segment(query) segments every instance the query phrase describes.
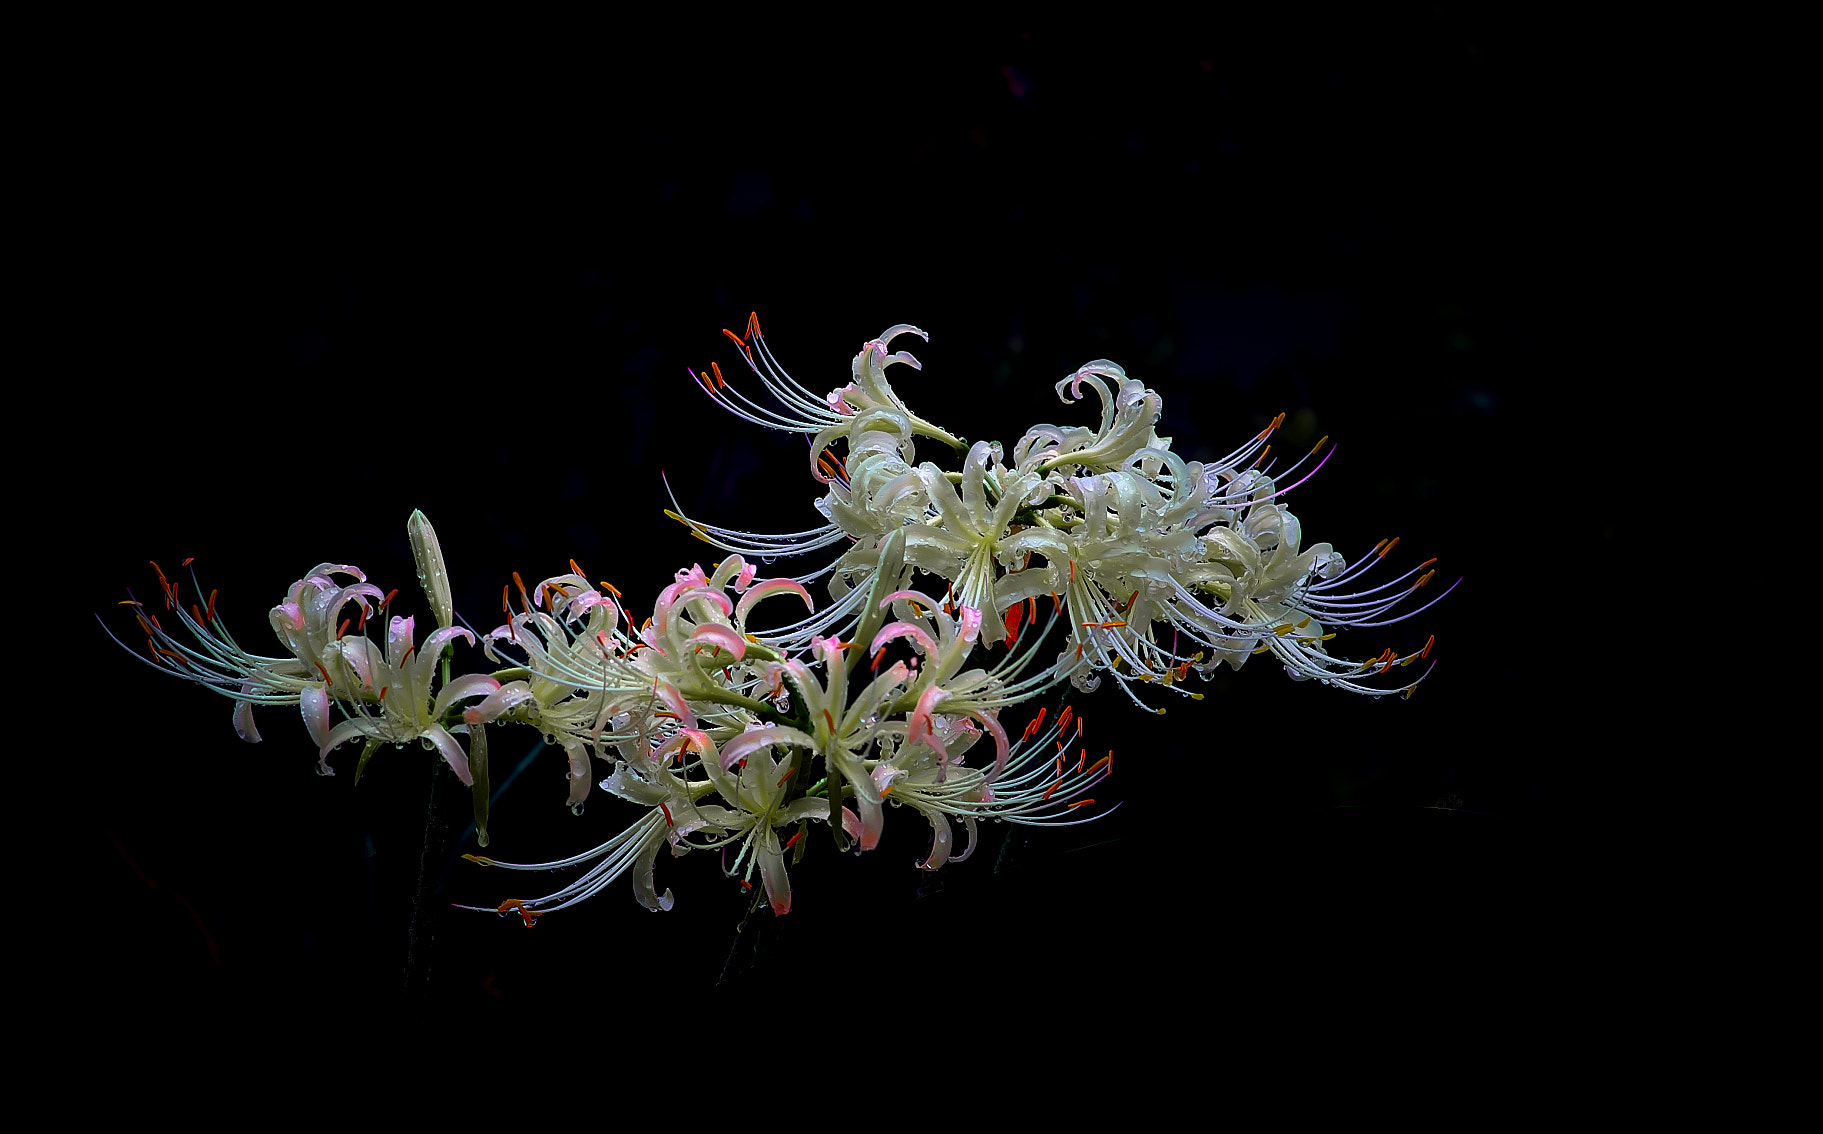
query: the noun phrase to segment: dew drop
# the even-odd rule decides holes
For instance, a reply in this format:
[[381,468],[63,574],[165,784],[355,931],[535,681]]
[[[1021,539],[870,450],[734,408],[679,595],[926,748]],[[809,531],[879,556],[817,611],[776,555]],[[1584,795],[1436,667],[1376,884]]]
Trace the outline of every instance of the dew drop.
[[572,815],[580,817],[584,814],[584,805],[580,804],[571,806],[570,810]]

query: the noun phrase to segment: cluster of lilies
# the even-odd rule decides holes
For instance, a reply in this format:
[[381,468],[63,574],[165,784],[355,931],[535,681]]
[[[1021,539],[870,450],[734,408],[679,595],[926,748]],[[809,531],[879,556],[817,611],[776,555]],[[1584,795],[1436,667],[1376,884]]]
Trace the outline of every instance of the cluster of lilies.
[[[818,823],[839,848],[875,849],[889,809],[911,807],[931,828],[927,871],[972,855],[984,820],[1053,827],[1090,821],[1094,788],[1112,773],[1113,753],[1091,761],[1075,710],[1039,708],[1015,740],[1001,718],[1066,683],[1086,694],[1108,675],[1138,704],[1155,692],[1199,698],[1187,679],[1270,652],[1292,677],[1380,697],[1417,688],[1388,676],[1431,652],[1350,662],[1327,652],[1336,629],[1401,620],[1393,608],[1431,581],[1430,562],[1374,587],[1364,581],[1398,541],[1383,543],[1351,569],[1326,543],[1300,550],[1301,526],[1280,501],[1324,443],[1274,476],[1269,443],[1282,418],[1219,462],[1185,462],[1155,430],[1161,399],[1107,360],[1090,363],[1056,385],[1066,405],[1093,391],[1102,403],[1099,428],[1035,425],[1007,455],[998,443],[967,443],[910,412],[886,379],[887,366],[919,362],[888,344],[910,326],[893,327],[854,356],[850,383],[819,398],[785,375],[753,318],[734,342],[779,409],[749,399],[714,366],[696,381],[720,404],[753,423],[806,434],[825,526],[773,536],[741,531],[670,513],[726,557],[678,571],[637,628],[618,591],[572,568],[528,588],[517,573],[502,593],[503,623],[485,635],[457,624],[439,541],[421,511],[407,522],[419,576],[437,626],[418,644],[414,618],[387,614],[393,601],[352,564],[319,563],[268,614],[283,655],[251,655],[228,632],[211,596],[188,605],[159,570],[167,631],[153,606],[127,601],[147,640],[145,661],[232,699],[236,732],[256,743],[255,708],[296,705],[325,775],[334,750],[359,738],[356,781],[378,749],[418,741],[472,788],[479,846],[487,848],[489,728],[528,725],[568,758],[568,805],[579,812],[594,787],[634,806],[638,816],[608,842],[557,862],[511,863],[471,854],[471,861],[510,871],[580,871],[553,893],[486,908],[530,925],[629,876],[636,900],[653,911],[673,906],[655,880],[659,852],[714,851],[725,875],[782,915],[792,906],[788,864],[801,860]],[[760,580],[756,562],[833,547],[841,553],[821,570]],[[779,627],[751,621],[757,603],[785,595],[803,603],[804,615]],[[963,453],[959,472],[915,459],[918,437]],[[451,677],[457,644],[480,650],[492,670]],[[828,575],[821,609],[808,585]]]

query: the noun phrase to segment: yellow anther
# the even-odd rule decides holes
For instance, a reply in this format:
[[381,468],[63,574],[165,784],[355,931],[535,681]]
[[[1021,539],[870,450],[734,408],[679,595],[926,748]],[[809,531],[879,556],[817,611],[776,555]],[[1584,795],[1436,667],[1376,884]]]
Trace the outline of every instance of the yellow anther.
[[1205,695],[1200,693],[1191,693],[1190,696],[1193,701],[1201,701],[1205,699]]
[[1296,624],[1296,629],[1303,630],[1310,622],[1312,618],[1308,616]]

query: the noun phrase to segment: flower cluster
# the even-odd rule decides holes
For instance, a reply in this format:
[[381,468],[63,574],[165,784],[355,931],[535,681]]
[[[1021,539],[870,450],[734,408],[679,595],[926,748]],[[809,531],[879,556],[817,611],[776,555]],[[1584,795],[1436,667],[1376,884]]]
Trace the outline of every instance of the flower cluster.
[[[167,632],[154,607],[129,599],[151,665],[232,698],[238,734],[257,743],[256,707],[297,706],[325,774],[339,745],[362,739],[356,779],[380,746],[418,740],[472,787],[479,846],[488,847],[488,728],[516,724],[532,727],[569,761],[568,807],[579,812],[595,787],[633,806],[637,818],[610,841],[562,861],[526,864],[465,856],[508,871],[581,871],[555,892],[488,908],[533,923],[630,875],[635,898],[654,911],[673,906],[656,879],[659,852],[715,851],[725,874],[781,915],[792,906],[788,866],[804,856],[816,823],[839,848],[875,849],[890,811],[909,806],[931,829],[923,870],[970,857],[983,820],[1060,826],[1089,820],[1093,788],[1112,773],[1113,753],[1092,761],[1075,710],[1039,708],[1016,738],[1002,716],[1066,683],[1087,694],[1108,674],[1138,704],[1147,690],[1190,695],[1187,678],[1271,652],[1291,676],[1376,696],[1411,692],[1418,683],[1387,676],[1430,653],[1347,661],[1327,651],[1337,629],[1398,621],[1397,606],[1432,580],[1429,562],[1376,586],[1366,580],[1393,547],[1384,543],[1352,568],[1324,542],[1303,549],[1301,527],[1281,498],[1321,467],[1322,444],[1276,473],[1269,446],[1278,421],[1218,462],[1185,462],[1156,431],[1161,399],[1105,359],[1084,366],[1055,387],[1065,405],[1096,395],[1101,409],[1097,427],[1034,425],[1013,448],[964,441],[913,413],[886,379],[890,364],[920,365],[908,352],[887,352],[903,325],[862,346],[847,384],[819,397],[786,376],[753,319],[735,342],[779,409],[748,399],[714,367],[697,381],[717,402],[755,424],[805,433],[826,526],[777,536],[742,532],[671,513],[726,557],[678,571],[637,628],[618,591],[572,568],[528,588],[517,573],[502,591],[502,624],[483,635],[456,625],[442,549],[422,512],[407,523],[419,577],[439,626],[418,643],[413,619],[386,615],[392,600],[352,565],[319,563],[268,614],[283,655],[250,655],[225,628],[211,595],[188,605],[159,570]],[[759,579],[756,561],[839,546],[835,561],[804,576]],[[782,627],[752,622],[756,605],[774,597],[804,608]],[[918,437],[963,453],[958,472],[916,458]],[[491,672],[451,677],[459,640],[493,663]],[[826,574],[828,602],[820,608],[808,585]]]
[[[1433,580],[1432,559],[1387,582],[1367,581],[1398,540],[1384,541],[1352,568],[1325,542],[1304,549],[1301,525],[1282,500],[1326,463],[1325,439],[1280,471],[1269,450],[1284,416],[1214,463],[1184,461],[1156,431],[1162,400],[1112,361],[1092,361],[1055,385],[1065,405],[1095,394],[1101,411],[1098,427],[1035,425],[1013,447],[1010,462],[999,443],[967,444],[911,413],[886,378],[889,365],[921,366],[905,351],[887,353],[893,338],[925,332],[900,324],[864,345],[852,361],[851,382],[819,399],[786,375],[768,348],[755,317],[736,341],[753,372],[785,411],[764,410],[728,383],[717,368],[697,381],[723,406],[754,423],[812,435],[812,474],[828,488],[816,505],[830,523],[805,532],[766,536],[678,517],[709,543],[732,552],[777,556],[848,544],[827,570],[832,606],[801,633],[841,633],[856,611],[851,598],[873,573],[886,535],[904,532],[906,560],[948,582],[947,602],[984,612],[983,642],[1013,641],[1046,595],[1069,612],[1069,641],[1049,673],[1087,692],[1109,673],[1133,700],[1142,684],[1201,699],[1183,686],[1191,671],[1206,677],[1222,662],[1237,670],[1251,655],[1272,653],[1294,680],[1313,680],[1367,695],[1410,694],[1424,677],[1402,682],[1386,675],[1430,654],[1382,655],[1359,661],[1333,657],[1326,645],[1340,629],[1388,625],[1427,609],[1395,610]],[[931,437],[965,453],[959,473],[916,458],[915,438]]]

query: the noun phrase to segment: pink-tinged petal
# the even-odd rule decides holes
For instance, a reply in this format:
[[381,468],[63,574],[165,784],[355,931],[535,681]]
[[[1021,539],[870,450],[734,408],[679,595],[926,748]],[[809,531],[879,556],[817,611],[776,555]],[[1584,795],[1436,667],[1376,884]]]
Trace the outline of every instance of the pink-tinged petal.
[[757,565],[752,563],[745,563],[742,568],[734,584],[735,592],[743,594],[750,587],[757,572]]
[[471,726],[496,720],[516,706],[535,697],[528,684],[522,681],[517,681],[501,686],[481,702],[464,712],[464,721]]
[[733,609],[733,605],[727,597],[720,589],[708,587],[698,587],[685,592],[678,597],[680,602],[694,601],[701,600],[711,602],[720,608],[724,616],[731,616]]
[[668,683],[660,681],[655,688],[656,695],[679,720],[682,728],[698,729],[698,723],[686,701],[678,690]]
[[744,656],[746,644],[745,639],[732,628],[718,623],[709,623],[698,626],[687,639],[692,643],[699,643],[717,648],[732,655],[735,661],[741,660]]
[[921,653],[928,655],[936,649],[936,644],[924,629],[912,623],[894,622],[882,628],[875,636],[871,647],[876,651],[890,641],[902,637],[910,637],[917,643]]
[[569,790],[567,805],[573,809],[586,801],[591,785],[591,772],[589,755],[583,743],[577,740],[566,740],[563,745],[569,761]]
[[[942,764],[946,766],[949,758],[944,744],[933,728],[931,717],[934,709],[950,695],[936,685],[931,685],[920,697],[916,707],[908,721],[907,743],[924,743],[938,755]],[[938,782],[942,782],[941,768]]]
[[473,781],[467,755],[452,735],[441,726],[433,724],[422,733],[423,737],[430,739],[463,784],[472,787]]
[[330,732],[330,699],[324,686],[313,686],[302,691],[300,698],[300,708],[305,725],[312,740],[320,749],[327,744]]
[[765,749],[775,744],[787,744],[815,750],[816,742],[814,738],[796,729],[785,726],[769,726],[749,731],[731,739],[721,749],[720,766],[725,771],[754,752]]
[[768,825],[756,834],[756,851],[769,904],[776,916],[783,916],[791,910],[791,889],[782,851],[775,831]]
[[290,601],[270,609],[269,619],[276,629],[282,625],[294,631],[302,631],[306,622],[301,606],[295,601]]
[[928,609],[934,610],[942,608],[940,604],[921,591],[907,589],[893,592],[882,599],[879,605],[882,610],[892,603],[902,599],[915,602]]
[[929,857],[925,862],[914,864],[920,869],[934,871],[941,868],[949,859],[952,843],[952,834],[947,818],[941,811],[926,811],[925,815],[930,820],[933,831],[933,846]]
[[749,612],[756,603],[772,595],[789,591],[798,594],[812,613],[815,609],[814,601],[808,590],[792,578],[775,578],[762,581],[752,586],[743,596],[735,608],[735,617],[737,622],[744,625]]
[[436,630],[429,636],[421,649],[421,653],[433,658],[439,655],[446,644],[456,637],[465,638],[470,646],[475,645],[475,636],[464,627],[449,627]]
[[957,712],[979,722],[985,730],[993,736],[996,744],[996,758],[993,771],[985,777],[985,782],[992,784],[1004,770],[1010,756],[1010,747],[1007,734],[994,715],[971,709],[958,709]]
[[[234,727],[240,738],[249,743],[260,743],[262,738],[254,722],[251,703],[246,701],[237,701],[233,716]],[[242,683],[241,691],[243,695],[252,694],[253,684],[250,680]]]
[[388,630],[387,653],[387,663],[396,669],[402,665],[407,652],[413,644],[415,617],[396,617],[391,618]]
[[852,837],[857,838],[863,852],[877,848],[883,829],[883,808],[878,801],[868,800],[857,792],[855,803],[861,813],[860,817],[846,807],[843,811],[844,830]]
[[653,759],[662,765],[671,754],[687,749],[695,750],[706,765],[715,761],[717,755],[715,745],[706,732],[692,729],[681,729],[653,753]]
[[490,697],[501,689],[501,683],[496,679],[487,675],[471,674],[454,679],[440,690],[433,705],[432,718],[440,720],[451,705],[466,698],[485,695]]
[[569,597],[552,612],[561,619],[579,618],[595,606],[607,602],[599,592],[591,589]]

